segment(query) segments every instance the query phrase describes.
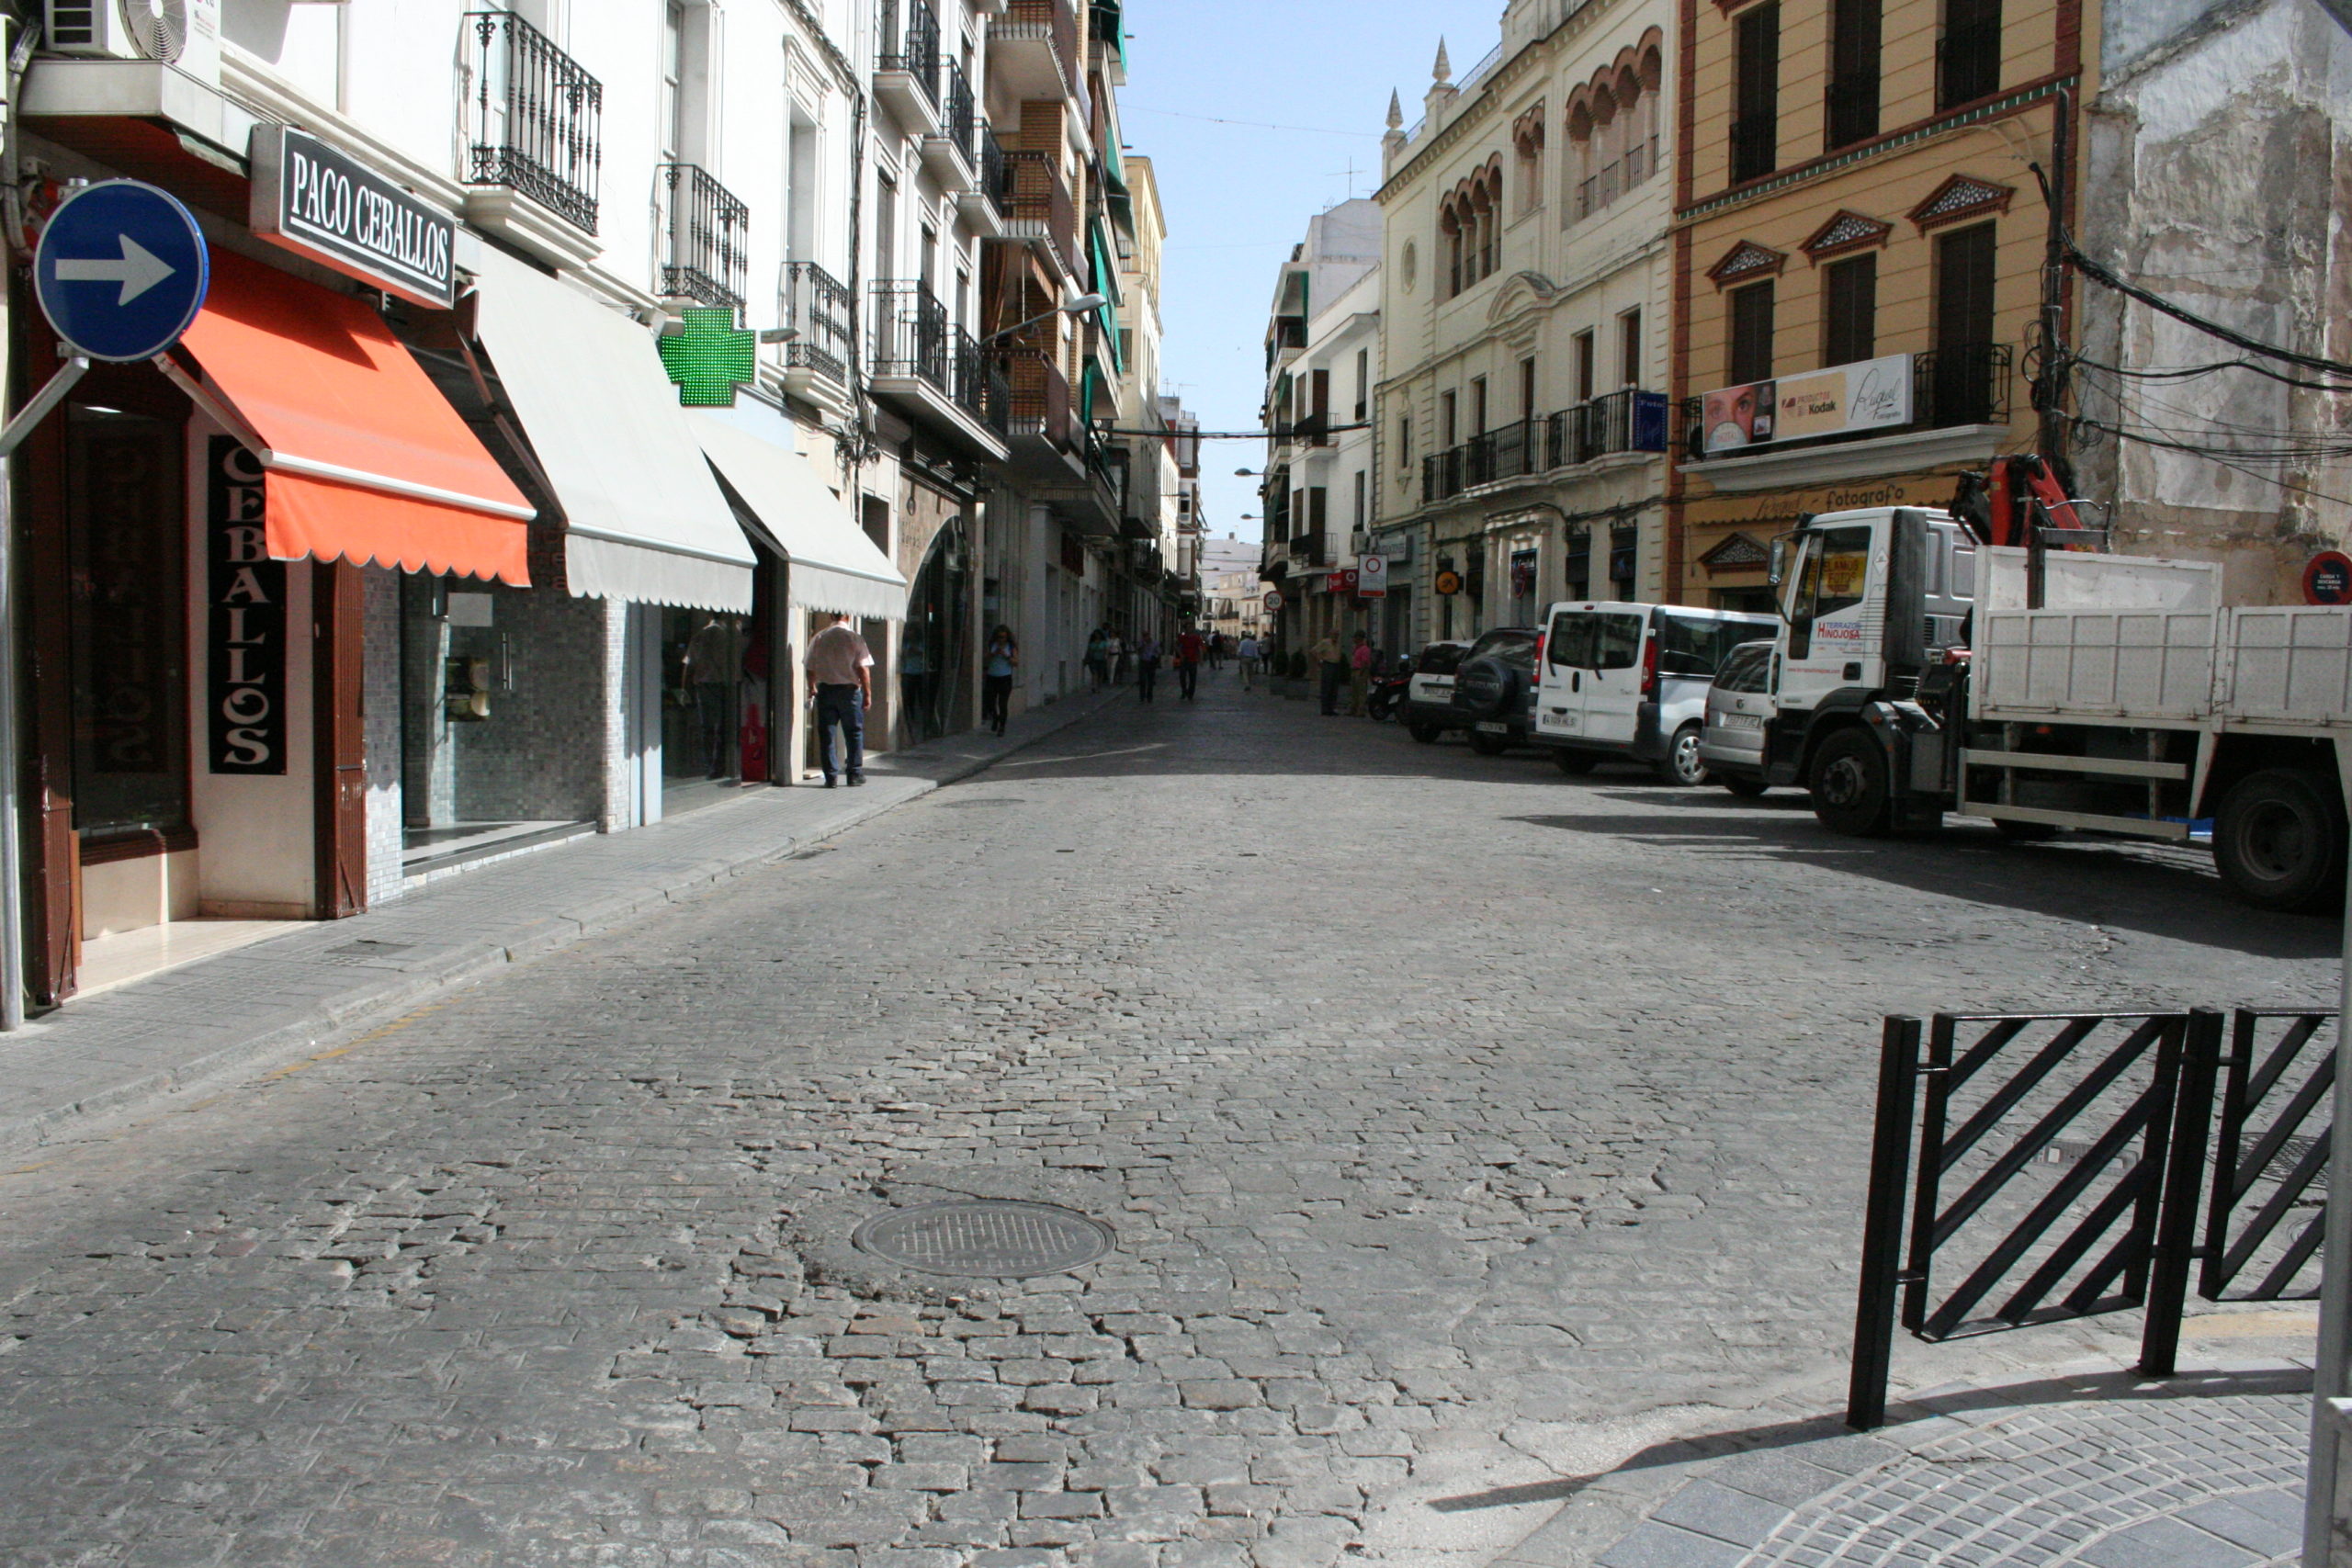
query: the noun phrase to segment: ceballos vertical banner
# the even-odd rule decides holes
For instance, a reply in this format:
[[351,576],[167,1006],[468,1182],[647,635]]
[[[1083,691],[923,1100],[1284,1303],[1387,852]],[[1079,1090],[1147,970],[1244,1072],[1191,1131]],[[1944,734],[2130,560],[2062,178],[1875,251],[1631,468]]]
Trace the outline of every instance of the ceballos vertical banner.
[[268,557],[265,534],[265,473],[254,455],[233,437],[210,437],[208,468],[208,649],[210,771],[216,773],[283,775],[287,771],[287,568]]

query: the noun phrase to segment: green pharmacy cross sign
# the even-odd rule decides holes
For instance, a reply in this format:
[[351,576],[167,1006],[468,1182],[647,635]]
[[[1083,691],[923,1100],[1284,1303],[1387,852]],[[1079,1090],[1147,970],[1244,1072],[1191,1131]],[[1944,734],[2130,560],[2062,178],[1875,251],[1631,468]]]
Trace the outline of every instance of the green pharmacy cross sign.
[[679,328],[666,332],[657,339],[659,352],[670,378],[679,386],[682,406],[733,408],[738,387],[756,380],[758,333],[735,328],[736,313],[731,307],[684,309]]

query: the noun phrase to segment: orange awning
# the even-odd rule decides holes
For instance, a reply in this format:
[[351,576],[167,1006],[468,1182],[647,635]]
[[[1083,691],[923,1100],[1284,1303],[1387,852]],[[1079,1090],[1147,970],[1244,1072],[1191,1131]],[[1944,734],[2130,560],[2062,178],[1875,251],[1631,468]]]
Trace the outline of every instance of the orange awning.
[[232,254],[215,250],[207,303],[182,340],[256,449],[266,473],[266,541],[272,558],[335,559],[528,584],[526,528],[533,508],[374,310],[362,302]]

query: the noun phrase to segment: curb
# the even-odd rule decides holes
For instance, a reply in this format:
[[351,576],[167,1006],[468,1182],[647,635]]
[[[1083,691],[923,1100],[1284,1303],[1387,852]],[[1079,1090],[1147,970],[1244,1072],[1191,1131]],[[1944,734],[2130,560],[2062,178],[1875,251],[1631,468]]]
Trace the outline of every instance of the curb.
[[[293,1017],[196,1055],[23,1115],[0,1116],[0,1155],[52,1146],[164,1100],[300,1060],[375,1025],[390,1022],[495,973],[568,949],[589,937],[617,929],[666,906],[681,904],[741,875],[772,867],[951,784],[962,782],[1115,705],[1126,690],[1116,687],[1090,704],[1068,699],[1047,710],[1054,722],[989,755],[956,759],[933,775],[888,771],[921,749],[876,758],[878,796],[826,822],[737,859],[705,860],[657,888],[605,895],[520,925],[503,937],[467,942],[427,961],[423,972],[401,971],[319,999]],[[37,1021],[10,1041],[37,1038],[44,1024]]]

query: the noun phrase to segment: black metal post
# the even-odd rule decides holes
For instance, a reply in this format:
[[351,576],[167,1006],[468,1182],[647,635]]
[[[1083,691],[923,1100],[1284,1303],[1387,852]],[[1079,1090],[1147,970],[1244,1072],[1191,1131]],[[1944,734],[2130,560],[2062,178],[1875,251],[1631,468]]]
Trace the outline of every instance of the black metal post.
[[2209,1130],[2222,1050],[2223,1015],[2213,1009],[2195,1009],[2188,1013],[2177,1085],[2177,1100],[2152,1253],[2140,1367],[2143,1377],[2174,1376],[2192,1262]]
[[1884,1019],[1874,1134],[1866,1208],[1847,1422],[1855,1430],[1872,1430],[1884,1424],[1900,1276],[1905,1201],[1910,1175],[1914,1104],[1922,1027],[1918,1018],[1892,1014]]

